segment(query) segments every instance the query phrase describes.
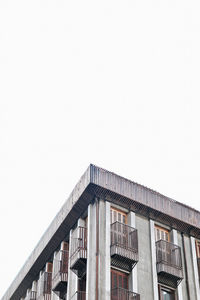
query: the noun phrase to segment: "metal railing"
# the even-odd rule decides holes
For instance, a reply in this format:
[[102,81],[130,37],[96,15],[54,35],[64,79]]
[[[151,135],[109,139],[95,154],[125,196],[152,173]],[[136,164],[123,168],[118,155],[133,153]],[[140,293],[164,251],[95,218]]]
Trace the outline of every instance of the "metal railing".
[[71,255],[70,259],[72,264],[74,258],[79,251],[83,251],[81,252],[82,254],[80,255],[84,258],[87,258],[87,228],[79,226],[78,226],[74,232],[72,237],[71,246]]
[[47,272],[45,271],[42,275],[40,279],[39,280],[39,287],[40,285],[39,292],[37,294],[37,299],[51,300],[52,281],[52,274],[51,272]]
[[131,291],[121,288],[115,288],[111,290],[111,300],[140,300],[140,295]]
[[35,291],[32,291],[28,292],[28,294],[25,298],[25,300],[36,300],[36,292]]
[[116,223],[111,224],[111,246],[116,245],[122,247],[122,248],[130,250],[137,253],[138,251],[138,239],[137,230],[125,224],[118,222],[114,222]]
[[156,242],[156,255],[157,263],[162,263],[167,265],[178,269],[182,269],[181,249],[180,247],[172,243],[168,242],[164,240],[160,240]]
[[70,300],[86,300],[86,292],[81,291],[77,291],[72,297]]
[[59,275],[61,276],[61,281],[67,281],[68,273],[68,267],[69,251],[67,250],[60,250],[57,254],[57,256],[54,261],[53,264],[52,284],[53,285]]

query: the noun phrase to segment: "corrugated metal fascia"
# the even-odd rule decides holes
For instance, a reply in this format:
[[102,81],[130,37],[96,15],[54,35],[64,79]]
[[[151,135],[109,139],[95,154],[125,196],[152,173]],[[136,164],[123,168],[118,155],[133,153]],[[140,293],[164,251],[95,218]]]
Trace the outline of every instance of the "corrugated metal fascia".
[[165,196],[146,187],[129,180],[106,170],[98,167],[94,165],[91,165],[91,182],[101,187],[109,190],[118,194],[122,196],[133,200],[163,213],[190,225],[200,229],[200,212],[186,205]]

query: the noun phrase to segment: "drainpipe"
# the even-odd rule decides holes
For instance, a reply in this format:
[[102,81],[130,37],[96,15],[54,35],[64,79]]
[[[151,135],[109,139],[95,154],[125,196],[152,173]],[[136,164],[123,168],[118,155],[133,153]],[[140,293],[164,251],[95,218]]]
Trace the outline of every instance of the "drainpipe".
[[96,300],[98,300],[98,277],[99,261],[99,199],[96,199]]
[[185,241],[183,232],[181,233],[182,239],[183,252],[184,260],[184,265],[186,279],[185,277],[186,286],[187,294],[189,300],[190,300],[190,292],[188,278],[188,272],[187,267],[186,254],[185,245]]

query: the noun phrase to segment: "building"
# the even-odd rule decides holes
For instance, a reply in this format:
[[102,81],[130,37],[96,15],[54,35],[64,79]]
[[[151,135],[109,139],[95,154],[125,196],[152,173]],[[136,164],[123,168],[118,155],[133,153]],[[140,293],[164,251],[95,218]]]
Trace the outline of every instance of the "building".
[[49,227],[20,272],[1,300],[56,300],[60,299],[75,300],[191,300],[200,300],[200,212],[164,196],[150,189],[93,165],[90,165],[77,184],[66,202]]

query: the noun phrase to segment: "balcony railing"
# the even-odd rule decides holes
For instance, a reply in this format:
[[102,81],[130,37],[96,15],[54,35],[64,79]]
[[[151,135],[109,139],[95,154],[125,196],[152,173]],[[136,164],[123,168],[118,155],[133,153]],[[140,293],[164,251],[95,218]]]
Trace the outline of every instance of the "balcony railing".
[[115,288],[111,290],[111,300],[140,300],[140,295],[128,290],[121,288]]
[[86,300],[86,292],[81,291],[77,291],[72,297],[70,300]]
[[35,291],[32,291],[28,292],[27,297],[26,295],[25,300],[36,300],[36,292]]
[[39,292],[37,294],[37,300],[51,300],[51,296],[52,282],[52,273],[48,272],[44,272],[39,280],[39,287],[40,285]]
[[60,250],[57,254],[54,260],[53,265],[52,284],[52,290],[59,293],[60,298],[62,298],[62,296],[61,294],[66,292],[68,277],[68,264],[69,254],[68,250]]
[[80,278],[85,273],[87,257],[87,228],[78,226],[76,229],[73,233],[73,235],[71,241],[71,252],[70,263],[70,267]]
[[181,248],[178,246],[163,240],[160,240],[156,242],[156,253],[157,267],[157,271],[160,275],[159,277],[161,281],[164,279],[165,282],[163,282],[168,284],[177,286],[178,284],[183,278],[182,260],[181,253]]
[[116,223],[111,224],[111,262],[114,266],[131,271],[131,270],[138,261],[138,237],[137,230],[125,224],[118,222],[114,222]]

